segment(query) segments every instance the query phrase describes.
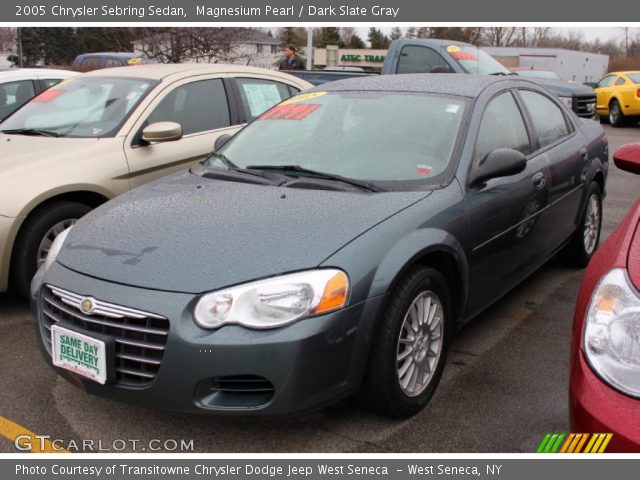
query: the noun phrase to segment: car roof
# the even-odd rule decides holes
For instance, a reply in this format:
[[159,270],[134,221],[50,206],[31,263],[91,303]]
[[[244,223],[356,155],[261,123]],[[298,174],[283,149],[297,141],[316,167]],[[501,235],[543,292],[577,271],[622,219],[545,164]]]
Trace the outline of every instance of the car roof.
[[117,77],[140,78],[156,80],[161,80],[168,77],[182,78],[194,75],[228,73],[234,73],[269,74],[285,78],[291,79],[291,76],[283,74],[277,71],[268,70],[261,68],[229,64],[144,64],[140,65],[127,66],[95,70],[90,72],[84,73],[81,75],[107,77]]
[[501,83],[510,84],[516,83],[528,86],[536,86],[536,84],[521,77],[513,76],[506,77],[502,76],[455,74],[442,74],[425,73],[419,74],[377,75],[351,78],[328,83],[315,87],[309,91],[387,91],[446,94],[469,97],[476,97],[486,88],[492,85]]
[[62,78],[79,74],[73,71],[58,69],[30,68],[17,68],[15,69],[0,70],[0,78],[5,79],[15,77],[41,76],[50,75],[58,76]]
[[636,74],[640,73],[640,70],[630,70],[626,71],[620,71],[610,72],[606,75],[615,75],[613,74],[621,75]]

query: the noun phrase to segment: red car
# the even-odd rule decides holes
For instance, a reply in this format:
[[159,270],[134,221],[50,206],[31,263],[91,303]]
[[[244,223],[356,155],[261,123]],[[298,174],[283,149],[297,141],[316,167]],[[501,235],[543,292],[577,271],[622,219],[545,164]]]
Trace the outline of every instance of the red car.
[[[593,257],[586,271],[580,290],[574,317],[570,377],[570,415],[572,431],[584,433],[614,433],[606,452],[640,452],[640,198],[621,223]],[[640,175],[640,143],[624,145],[614,155],[614,161],[617,167]]]

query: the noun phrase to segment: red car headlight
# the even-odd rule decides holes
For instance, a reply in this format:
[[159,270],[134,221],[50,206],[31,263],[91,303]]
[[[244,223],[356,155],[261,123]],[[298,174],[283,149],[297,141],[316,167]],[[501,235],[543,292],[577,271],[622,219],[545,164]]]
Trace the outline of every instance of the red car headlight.
[[640,294],[631,283],[624,269],[614,269],[602,277],[591,298],[584,329],[583,350],[590,366],[603,380],[619,391],[634,397],[640,397]]

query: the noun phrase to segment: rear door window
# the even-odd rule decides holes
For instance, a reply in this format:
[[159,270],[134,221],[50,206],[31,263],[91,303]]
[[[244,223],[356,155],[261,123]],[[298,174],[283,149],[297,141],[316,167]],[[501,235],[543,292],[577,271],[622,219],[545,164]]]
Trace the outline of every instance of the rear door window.
[[245,118],[249,120],[253,120],[270,108],[291,96],[291,91],[288,85],[280,82],[270,80],[250,78],[237,78],[236,80],[240,93],[242,107],[245,113]]

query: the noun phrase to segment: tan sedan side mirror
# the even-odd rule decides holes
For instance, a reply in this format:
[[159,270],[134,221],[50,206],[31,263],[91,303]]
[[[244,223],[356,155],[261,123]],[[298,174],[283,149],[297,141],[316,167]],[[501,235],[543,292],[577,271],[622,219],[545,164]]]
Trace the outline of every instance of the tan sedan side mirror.
[[175,122],[156,122],[145,127],[142,132],[142,138],[147,142],[151,143],[170,142],[180,140],[183,135],[182,126]]

